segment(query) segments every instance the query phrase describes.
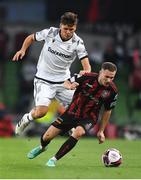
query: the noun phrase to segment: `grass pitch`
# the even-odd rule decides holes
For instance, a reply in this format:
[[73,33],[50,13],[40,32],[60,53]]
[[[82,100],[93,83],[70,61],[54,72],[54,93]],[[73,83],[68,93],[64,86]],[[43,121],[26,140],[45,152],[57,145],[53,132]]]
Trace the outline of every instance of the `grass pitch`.
[[[45,166],[45,164],[49,158],[53,156],[60,146],[67,138],[58,138],[53,141],[49,146],[48,150],[39,156],[32,160],[27,159],[27,153],[34,147],[39,144],[39,138],[30,138],[32,139],[24,138],[13,138],[9,139],[5,138],[0,138],[0,178],[3,179],[107,179],[136,179],[141,178],[141,151],[140,153],[141,145],[141,141],[113,140],[108,140],[103,144],[98,144],[97,139],[91,138],[86,139],[86,138],[81,139],[73,150],[57,162],[57,166],[52,168]],[[121,166],[117,168],[105,168],[101,161],[101,156],[104,151],[111,147],[116,148],[120,150],[123,156],[123,162]]]

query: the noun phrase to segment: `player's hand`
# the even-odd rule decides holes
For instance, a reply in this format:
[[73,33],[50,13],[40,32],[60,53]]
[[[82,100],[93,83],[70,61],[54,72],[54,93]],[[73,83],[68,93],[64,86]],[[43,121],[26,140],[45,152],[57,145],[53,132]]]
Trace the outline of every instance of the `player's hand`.
[[67,89],[72,90],[76,89],[76,87],[80,84],[76,82],[71,83],[70,81],[66,80],[64,83],[64,87]]
[[23,58],[25,55],[25,51],[21,50],[17,51],[17,52],[14,56],[12,60],[13,61],[18,61],[18,60]]
[[97,135],[99,142],[99,144],[103,143],[105,140],[105,136],[103,131],[98,131]]
[[78,73],[81,75],[85,75],[83,74],[88,73],[91,71],[82,70]]

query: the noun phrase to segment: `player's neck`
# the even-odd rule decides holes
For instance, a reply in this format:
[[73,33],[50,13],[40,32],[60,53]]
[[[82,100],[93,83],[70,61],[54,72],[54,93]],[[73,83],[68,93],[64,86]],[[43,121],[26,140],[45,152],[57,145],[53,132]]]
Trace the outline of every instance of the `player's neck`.
[[59,30],[59,35],[61,39],[61,40],[65,42],[65,41],[69,41],[73,36],[68,39],[64,39],[61,35],[61,32]]

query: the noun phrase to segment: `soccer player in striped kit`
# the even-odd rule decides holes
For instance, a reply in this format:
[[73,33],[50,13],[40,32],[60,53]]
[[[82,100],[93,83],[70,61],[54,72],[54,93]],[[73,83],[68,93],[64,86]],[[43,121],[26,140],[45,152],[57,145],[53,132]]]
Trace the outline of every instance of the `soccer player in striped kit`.
[[60,28],[51,27],[35,33],[30,35],[25,39],[21,48],[13,57],[13,61],[17,61],[23,58],[26,53],[26,51],[31,44],[35,41],[44,41],[44,45],[40,54],[37,66],[37,72],[35,76],[34,83],[34,92],[35,106],[30,112],[25,114],[16,126],[15,131],[16,134],[21,134],[22,131],[28,126],[30,122],[36,119],[44,116],[48,111],[48,107],[54,97],[58,100],[66,107],[70,104],[74,91],[75,90],[65,89],[63,85],[64,81],[70,77],[70,67],[73,62],[77,56],[81,63],[83,68],[80,72],[80,74],[84,74],[86,72],[91,72],[91,67],[89,63],[88,55],[84,45],[83,41],[75,32],[77,28],[78,19],[77,14],[70,12],[65,12],[61,17],[60,24]]
[[112,111],[116,104],[118,93],[116,86],[113,81],[117,71],[116,65],[110,62],[106,62],[102,64],[101,70],[97,73],[85,73],[83,76],[77,75],[65,81],[64,86],[68,89],[76,89],[71,103],[66,110],[64,114],[57,118],[48,129],[41,137],[41,144],[37,147],[32,150],[28,153],[28,159],[33,159],[34,158],[46,150],[50,141],[58,135],[67,132],[72,128],[75,128],[73,132],[66,141],[60,148],[58,152],[48,161],[46,165],[51,167],[55,166],[57,161],[70,151],[76,144],[81,137],[97,123],[99,117],[99,113],[102,107],[105,107],[102,113],[100,127],[97,134],[98,139],[100,143],[104,143],[105,139],[104,131],[107,124],[111,115]]

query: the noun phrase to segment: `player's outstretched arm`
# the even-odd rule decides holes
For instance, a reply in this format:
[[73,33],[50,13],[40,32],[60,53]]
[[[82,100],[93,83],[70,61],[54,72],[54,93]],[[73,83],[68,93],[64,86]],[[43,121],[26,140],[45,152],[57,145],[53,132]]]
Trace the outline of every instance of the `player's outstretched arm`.
[[18,60],[23,58],[25,55],[26,51],[30,45],[31,45],[34,40],[34,34],[30,34],[32,35],[27,36],[23,43],[22,48],[18,51],[17,51],[12,60],[13,61],[18,61]]

